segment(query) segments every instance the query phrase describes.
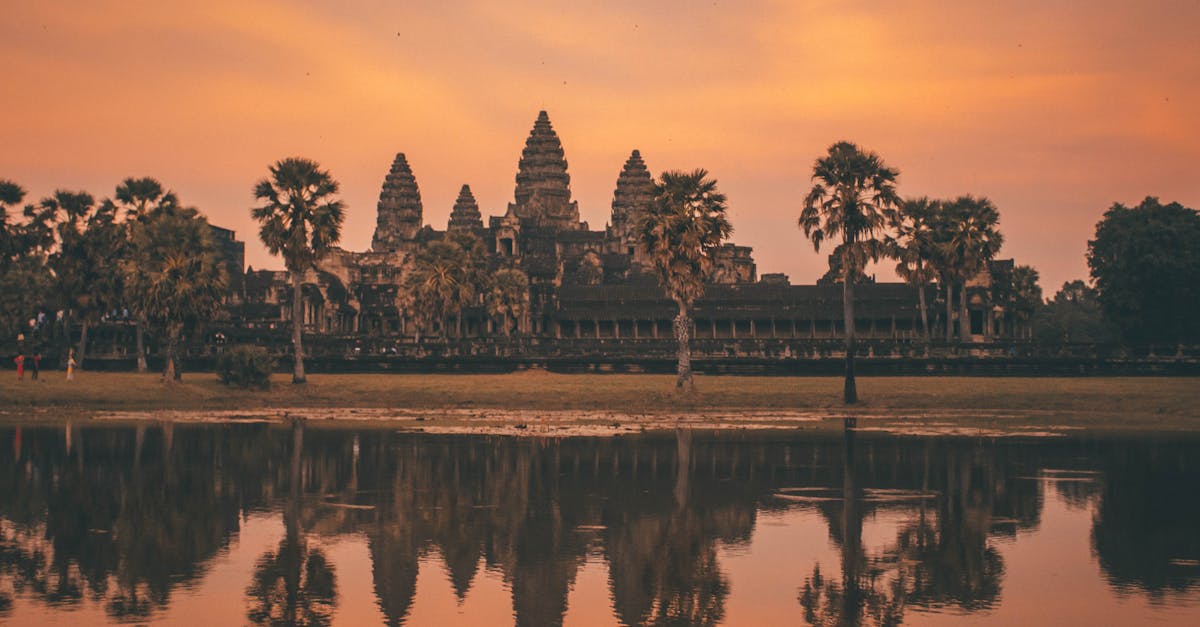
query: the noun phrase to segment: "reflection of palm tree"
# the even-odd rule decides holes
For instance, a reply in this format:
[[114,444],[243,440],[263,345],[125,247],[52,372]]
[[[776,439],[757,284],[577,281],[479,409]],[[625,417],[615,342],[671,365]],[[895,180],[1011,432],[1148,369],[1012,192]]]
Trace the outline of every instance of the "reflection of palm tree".
[[290,474],[289,499],[284,509],[285,538],[281,542],[277,551],[265,553],[258,561],[252,581],[247,591],[251,604],[247,617],[253,622],[277,625],[329,625],[336,599],[336,579],[334,569],[320,549],[308,547],[307,540],[300,526],[301,470],[301,456],[303,445],[303,423],[298,420],[293,423],[293,441]]

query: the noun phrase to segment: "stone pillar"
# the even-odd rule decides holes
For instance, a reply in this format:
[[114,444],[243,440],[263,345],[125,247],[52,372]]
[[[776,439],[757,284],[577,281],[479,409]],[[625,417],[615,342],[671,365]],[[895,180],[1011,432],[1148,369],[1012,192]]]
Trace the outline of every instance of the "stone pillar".
[[639,321],[635,318],[633,320],[633,335],[634,339],[640,339],[639,325]]
[[757,332],[755,320],[751,319],[749,322],[749,333],[751,338],[757,338]]
[[736,319],[730,319],[729,322],[730,328],[731,338],[735,339],[737,338],[736,323]]
[[620,339],[619,326],[619,320],[615,319],[612,321],[613,325],[613,339]]
[[600,334],[599,323],[598,319],[593,319],[594,327],[594,334],[596,339],[600,339]]
[[715,319],[710,320],[711,328],[711,335],[713,339],[717,338],[717,328]]
[[658,320],[656,319],[652,321],[652,337],[656,339],[659,337],[658,330]]

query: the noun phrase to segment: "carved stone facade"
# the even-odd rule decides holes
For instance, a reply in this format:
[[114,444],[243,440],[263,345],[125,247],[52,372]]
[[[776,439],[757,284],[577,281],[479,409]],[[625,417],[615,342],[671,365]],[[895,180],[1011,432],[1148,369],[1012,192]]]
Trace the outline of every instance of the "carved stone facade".
[[[570,178],[561,142],[545,111],[539,113],[519,158],[514,199],[502,214],[485,220],[468,185],[461,187],[445,232],[422,224],[422,207],[417,181],[403,153],[396,157],[381,189],[376,228],[370,252],[334,251],[305,280],[305,323],[313,332],[346,335],[364,334],[412,337],[416,333],[400,306],[408,258],[423,244],[443,237],[448,232],[471,232],[480,237],[489,253],[492,268],[515,267],[529,276],[531,316],[523,327],[535,336],[550,338],[669,338],[674,308],[660,287],[636,233],[638,220],[653,198],[653,177],[640,152],[634,149],[617,175],[608,227],[594,231],[581,221],[577,202],[571,199]],[[785,276],[759,283],[751,248],[726,243],[717,252],[711,287],[697,305],[694,333],[697,338],[779,337],[814,338],[837,336],[840,323],[840,289],[789,285]],[[914,291],[902,285],[861,286],[859,298],[863,336],[911,336],[919,318]],[[246,284],[259,286],[253,297],[247,289],[247,299],[279,322],[290,316],[288,283],[283,273],[251,273]],[[477,307],[463,312],[462,336],[487,336],[491,327],[486,312]]]

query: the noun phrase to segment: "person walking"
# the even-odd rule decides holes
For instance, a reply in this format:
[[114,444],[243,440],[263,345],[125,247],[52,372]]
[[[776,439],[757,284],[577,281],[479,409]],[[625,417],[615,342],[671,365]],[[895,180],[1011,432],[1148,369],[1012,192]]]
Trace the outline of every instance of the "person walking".
[[25,357],[20,351],[14,359],[14,363],[16,364],[18,380],[23,380],[24,372],[24,367]]
[[32,363],[31,380],[35,381],[39,379],[40,366],[40,362],[42,358],[40,351],[36,351],[32,358]]
[[74,357],[74,352],[73,348],[69,349],[69,353],[67,363],[67,382],[74,381],[74,371],[77,364]]

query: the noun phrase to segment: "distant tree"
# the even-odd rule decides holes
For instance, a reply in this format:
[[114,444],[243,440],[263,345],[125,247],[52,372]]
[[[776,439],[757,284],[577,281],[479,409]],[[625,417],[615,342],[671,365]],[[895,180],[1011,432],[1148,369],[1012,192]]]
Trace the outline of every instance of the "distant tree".
[[185,326],[212,319],[219,312],[225,293],[227,278],[207,221],[194,209],[165,204],[143,215],[130,231],[130,253],[123,262],[127,295],[136,312],[148,322],[163,329],[167,338],[166,363],[163,376],[165,382],[180,380],[182,375],[178,359],[178,341]]
[[917,288],[924,341],[928,344],[931,338],[926,297],[926,288],[938,276],[935,264],[938,253],[935,230],[941,206],[940,201],[923,197],[904,200],[892,215],[892,225],[896,232],[894,253],[897,260],[896,272],[898,276],[911,286]]
[[[960,339],[965,342],[971,333],[967,308],[966,283],[980,273],[995,256],[1002,244],[1003,238],[998,229],[999,213],[994,204],[986,198],[967,195],[946,202],[940,224],[942,235],[940,243],[943,249],[944,262],[943,271],[947,273],[947,278],[959,283],[959,313]],[[949,324],[951,303],[947,296],[947,315]]]
[[21,221],[9,211],[24,200],[27,191],[12,181],[0,180],[0,337],[9,338],[26,331],[25,322],[44,301],[51,290],[51,276],[46,269],[47,257],[53,239],[49,224],[35,218],[36,210],[32,207],[26,207],[26,220]]
[[450,239],[432,241],[423,246],[412,256],[410,268],[405,280],[405,299],[420,328],[427,332],[437,328],[444,339],[448,337],[448,319],[459,315],[464,308],[471,305],[479,293],[475,283],[469,254],[457,243]]
[[1107,343],[1117,340],[1117,331],[1106,318],[1097,297],[1097,291],[1081,280],[1074,280],[1064,284],[1051,300],[1038,310],[1033,321],[1034,336],[1040,344],[1061,344],[1074,342],[1085,343]]
[[269,167],[270,177],[262,179],[255,185],[254,196],[264,204],[252,210],[252,216],[260,225],[259,236],[271,253],[281,255],[291,276],[293,301],[292,310],[294,365],[293,384],[306,383],[303,359],[302,336],[303,321],[302,288],[304,275],[338,243],[344,218],[344,203],[336,197],[340,185],[314,160],[293,157],[280,160]]
[[93,326],[119,303],[121,295],[120,255],[124,242],[124,232],[116,222],[116,208],[111,202],[98,205],[89,193],[58,190],[53,195],[42,200],[34,215],[34,221],[50,225],[58,245],[47,260],[66,313],[64,324],[68,341],[72,321],[77,320],[81,327],[80,341],[75,355],[81,368],[85,359],[89,327]]
[[689,331],[691,324],[691,310],[696,300],[703,294],[705,283],[713,271],[713,253],[732,233],[732,226],[728,219],[725,195],[718,191],[715,179],[709,178],[706,169],[696,169],[691,172],[665,171],[655,185],[653,200],[637,223],[637,237],[646,249],[661,284],[679,309],[674,321],[674,334],[677,341],[677,389],[682,389],[686,383],[693,390],[694,384],[690,361]]
[[[177,204],[178,200],[174,194],[166,191],[158,180],[150,177],[134,178],[130,177],[123,180],[115,189],[115,197],[127,230],[140,221],[155,207],[163,207]],[[147,368],[145,349],[144,331],[146,323],[144,313],[134,309],[137,366],[138,372],[145,372]]]
[[807,196],[799,218],[799,225],[819,253],[822,242],[836,237],[843,243],[839,257],[843,275],[850,280],[843,280],[843,303],[846,352],[844,398],[845,403],[857,403],[854,359],[856,350],[854,299],[855,277],[862,273],[869,261],[877,261],[886,255],[889,249],[886,234],[889,214],[896,210],[900,202],[895,186],[899,171],[886,166],[877,153],[862,150],[855,144],[843,141],[831,145],[826,155],[817,159],[813,167],[813,186]]
[[1043,303],[1043,292],[1038,282],[1039,276],[1037,270],[1028,265],[1018,265],[1009,270],[1003,267],[995,267],[991,273],[991,283],[989,289],[991,302],[1002,307],[1007,315],[1011,318],[1013,327],[1011,331],[1014,337],[1025,337],[1029,330],[1029,322]]
[[525,320],[529,313],[529,278],[519,269],[502,268],[495,272],[486,301],[487,308],[490,315],[499,319],[501,329],[506,337],[510,337],[514,326],[519,334],[525,330]]
[[1097,225],[1095,238],[1088,243],[1087,259],[1098,294],[1098,300],[1106,315],[1117,327],[1125,340],[1138,343],[1150,342],[1191,343],[1200,342],[1200,236],[1200,213],[1177,203],[1163,205],[1156,197],[1148,197],[1132,209],[1116,202]]

